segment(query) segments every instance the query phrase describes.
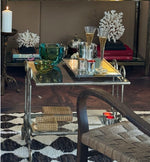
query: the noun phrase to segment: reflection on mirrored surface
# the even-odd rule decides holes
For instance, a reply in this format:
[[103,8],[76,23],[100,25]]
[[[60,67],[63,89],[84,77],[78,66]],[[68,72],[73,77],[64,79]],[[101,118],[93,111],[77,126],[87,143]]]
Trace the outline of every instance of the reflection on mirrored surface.
[[36,74],[36,78],[35,78],[37,83],[59,83],[63,82],[63,78],[62,73],[60,69],[60,68],[55,66],[54,68],[46,73],[38,73]]
[[43,74],[41,73],[46,73],[52,70],[53,68],[52,61],[50,60],[38,60],[34,61],[34,63],[35,67],[39,74],[40,73]]

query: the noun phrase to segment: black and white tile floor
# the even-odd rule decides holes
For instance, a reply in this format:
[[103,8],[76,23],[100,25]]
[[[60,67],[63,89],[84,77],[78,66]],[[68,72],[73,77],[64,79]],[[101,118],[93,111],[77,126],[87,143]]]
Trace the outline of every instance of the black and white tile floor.
[[[48,135],[44,136],[38,136],[32,137],[31,150],[32,148],[32,161],[35,162],[74,162],[76,161],[77,145],[77,135],[69,135],[63,136],[51,135]],[[11,114],[1,114],[1,162],[27,162],[29,159],[29,155],[27,145],[24,140],[21,140],[21,128],[23,121],[23,113],[15,113]],[[111,162],[112,160],[97,152],[92,150],[89,150],[89,162],[93,162],[93,161],[97,162],[101,161],[102,162]],[[64,124],[64,129],[69,129],[69,127],[76,129],[77,124],[74,120],[71,124],[66,126]],[[92,117],[90,121],[93,121]]]

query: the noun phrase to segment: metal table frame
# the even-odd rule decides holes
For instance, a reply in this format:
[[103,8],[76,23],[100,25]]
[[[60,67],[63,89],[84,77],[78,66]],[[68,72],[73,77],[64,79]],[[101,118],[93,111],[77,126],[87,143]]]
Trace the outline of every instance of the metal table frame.
[[[33,74],[32,69],[27,67],[28,62],[26,62],[26,68],[25,87],[25,108],[24,121],[21,132],[22,134],[21,133],[22,140],[26,139],[25,140],[28,145],[29,153],[29,159],[31,162],[32,157],[30,145],[31,145],[31,141],[30,136],[38,135],[61,134],[77,134],[77,132],[61,132],[57,131],[45,132],[34,132],[32,131],[31,120],[33,116],[34,118],[36,114],[32,114],[31,108],[32,92],[32,80],[36,81],[35,80]],[[116,61],[112,64],[114,64],[114,68],[118,70],[118,72],[120,71],[120,76],[114,76],[109,80],[96,82],[90,81],[75,81],[74,83],[73,79],[71,82],[53,83],[36,83],[36,86],[58,86],[76,86],[93,85],[104,86],[111,85],[112,87],[112,94],[113,96],[116,95],[118,99],[120,97],[121,102],[123,102],[124,88],[125,85],[129,85],[131,83],[125,78],[126,76],[126,74],[124,66],[121,66],[120,70],[119,71],[118,69],[118,65]],[[63,74],[67,75],[71,79],[70,75],[69,75],[64,66],[64,62],[62,61],[59,66],[63,72]],[[119,93],[119,86],[121,86],[121,96]]]

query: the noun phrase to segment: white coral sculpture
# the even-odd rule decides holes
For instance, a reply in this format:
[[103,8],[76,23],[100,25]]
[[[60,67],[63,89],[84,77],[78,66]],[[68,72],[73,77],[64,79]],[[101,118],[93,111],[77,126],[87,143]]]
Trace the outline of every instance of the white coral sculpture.
[[104,28],[108,30],[109,30],[108,37],[108,41],[113,40],[115,43],[117,39],[118,41],[123,34],[125,30],[125,28],[122,24],[123,13],[122,12],[118,13],[116,13],[116,10],[112,10],[107,12],[105,10],[104,14],[105,16],[101,19],[99,24],[101,25],[98,27]]
[[38,45],[39,43],[40,38],[37,34],[29,32],[29,30],[25,31],[27,32],[22,33],[18,33],[18,37],[17,40],[19,48],[22,46],[29,47],[35,47],[37,43]]

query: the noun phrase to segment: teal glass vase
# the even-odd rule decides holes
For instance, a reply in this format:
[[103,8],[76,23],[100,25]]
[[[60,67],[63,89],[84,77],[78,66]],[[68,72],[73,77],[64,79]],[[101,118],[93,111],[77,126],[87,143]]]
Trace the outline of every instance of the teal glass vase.
[[39,47],[39,52],[41,59],[46,60],[50,60],[52,62],[51,65],[55,65],[54,66],[60,63],[63,57],[64,53],[64,47],[58,44],[42,43],[41,43]]

